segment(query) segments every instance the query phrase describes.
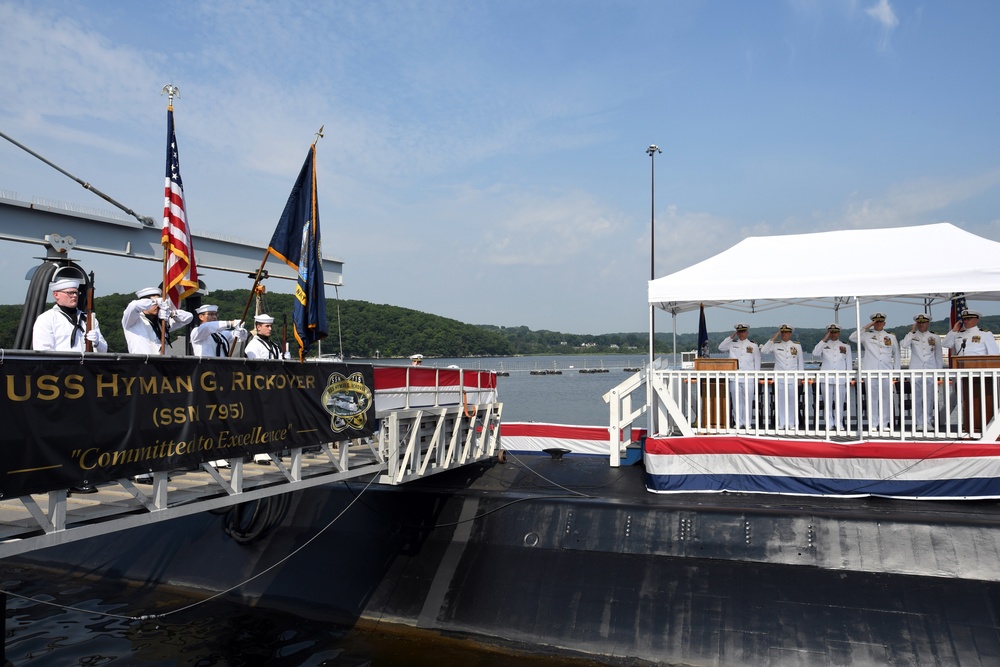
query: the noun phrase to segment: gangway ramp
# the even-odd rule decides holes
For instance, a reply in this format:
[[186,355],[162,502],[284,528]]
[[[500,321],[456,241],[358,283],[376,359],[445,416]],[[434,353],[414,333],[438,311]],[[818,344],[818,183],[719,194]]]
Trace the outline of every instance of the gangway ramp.
[[[138,484],[131,475],[138,474],[134,462],[126,473],[91,479],[98,492],[86,494],[73,491],[82,478],[74,462],[99,462],[115,453],[140,451],[91,442],[54,449],[52,440],[65,429],[37,425],[37,415],[14,417],[16,410],[34,410],[30,397],[13,408],[8,395],[7,414],[21,422],[0,437],[14,461],[39,462],[40,467],[8,461],[2,475],[5,490],[23,491],[0,495],[0,558],[94,537],[109,539],[118,531],[203,512],[223,509],[308,488],[350,480],[396,485],[493,458],[498,450],[502,403],[497,401],[494,374],[433,369],[375,368],[373,387],[375,427],[370,435],[317,443],[321,429],[298,429],[299,445],[282,449],[263,441],[227,458],[230,467],[214,468],[209,461],[225,459],[214,450],[197,454],[203,458],[194,462],[182,454],[141,460],[152,473],[152,484]],[[290,410],[280,418],[305,424],[307,419],[293,409],[276,405],[277,400],[244,391],[239,405],[253,425],[261,422],[260,411]],[[41,488],[27,486],[21,479],[37,471],[48,480],[69,479],[64,484],[51,483]],[[328,410],[335,399],[344,404],[350,397],[341,390],[343,372],[329,375],[338,389],[335,398],[318,402]],[[153,450],[181,452],[181,437],[162,438]],[[32,372],[39,367],[56,374],[61,368],[41,359],[25,367]],[[198,374],[211,367],[220,379],[226,369],[200,361]],[[14,452],[24,448],[51,449],[47,459],[36,451],[18,455]],[[267,454],[271,461],[267,466],[251,462],[254,454]],[[36,428],[34,441],[21,437],[17,429]],[[278,363],[255,369],[273,375],[281,371]],[[85,374],[67,385],[89,388]],[[323,365],[312,373],[327,378],[331,365]],[[81,437],[80,430],[68,421],[63,428],[77,428],[73,436]],[[309,370],[294,364],[295,373],[303,375]],[[311,393],[318,393],[324,385],[314,383]],[[72,373],[83,374],[79,360]],[[146,411],[163,420],[166,413]],[[205,405],[200,396],[194,396],[195,405]],[[76,446],[69,456],[58,456]],[[100,400],[91,404],[101,409]],[[171,433],[162,427],[157,433]],[[148,373],[143,361],[141,372]]]

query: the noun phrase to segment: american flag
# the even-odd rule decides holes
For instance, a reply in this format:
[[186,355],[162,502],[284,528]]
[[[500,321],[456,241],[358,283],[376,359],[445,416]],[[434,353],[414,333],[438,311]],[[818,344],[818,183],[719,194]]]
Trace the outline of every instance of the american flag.
[[186,216],[183,186],[180,172],[177,145],[174,129],[173,112],[172,107],[168,107],[167,122],[168,127],[165,188],[165,201],[163,230],[161,240],[165,255],[164,278],[164,293],[174,306],[179,308],[181,300],[195,293],[198,288],[198,279],[192,239]]
[[961,315],[967,308],[967,303],[963,293],[954,293],[951,303],[950,322],[952,328],[956,323],[961,321]]

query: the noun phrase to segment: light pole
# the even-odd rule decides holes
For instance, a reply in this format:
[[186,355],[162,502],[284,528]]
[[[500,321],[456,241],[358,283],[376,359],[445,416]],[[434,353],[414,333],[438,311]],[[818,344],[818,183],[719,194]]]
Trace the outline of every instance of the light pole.
[[[650,437],[656,433],[655,412],[653,408],[653,394],[651,378],[653,373],[654,351],[654,306],[650,302],[649,307],[649,363],[647,373],[647,408],[648,428],[647,433]],[[645,152],[651,157],[651,225],[650,248],[650,280],[655,280],[655,265],[654,261],[655,253],[655,155],[662,152],[656,144],[651,144]]]
[[662,152],[658,146],[652,144],[647,148],[646,153],[651,157],[651,232],[650,245],[651,249],[650,260],[650,280],[655,279],[655,266],[654,262],[655,240],[655,155]]

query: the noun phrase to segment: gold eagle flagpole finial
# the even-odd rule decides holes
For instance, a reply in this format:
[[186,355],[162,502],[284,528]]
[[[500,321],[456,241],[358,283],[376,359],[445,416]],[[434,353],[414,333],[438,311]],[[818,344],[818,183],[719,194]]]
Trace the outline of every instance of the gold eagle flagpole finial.
[[313,144],[314,146],[318,141],[318,140],[324,137],[323,131],[325,126],[325,124],[321,125],[320,129],[316,132],[316,137]]
[[168,95],[168,108],[172,109],[172,105],[174,97],[180,97],[179,90],[176,86],[171,83],[167,83],[169,84],[164,85],[161,92],[161,97],[164,93]]

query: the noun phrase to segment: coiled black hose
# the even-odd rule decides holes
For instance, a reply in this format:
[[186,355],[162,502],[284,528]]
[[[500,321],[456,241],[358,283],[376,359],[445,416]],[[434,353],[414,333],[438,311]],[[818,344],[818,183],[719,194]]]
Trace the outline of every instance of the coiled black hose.
[[282,494],[239,504],[230,509],[224,519],[224,531],[236,542],[242,544],[248,544],[265,536],[282,521],[288,509],[289,503],[289,494]]

